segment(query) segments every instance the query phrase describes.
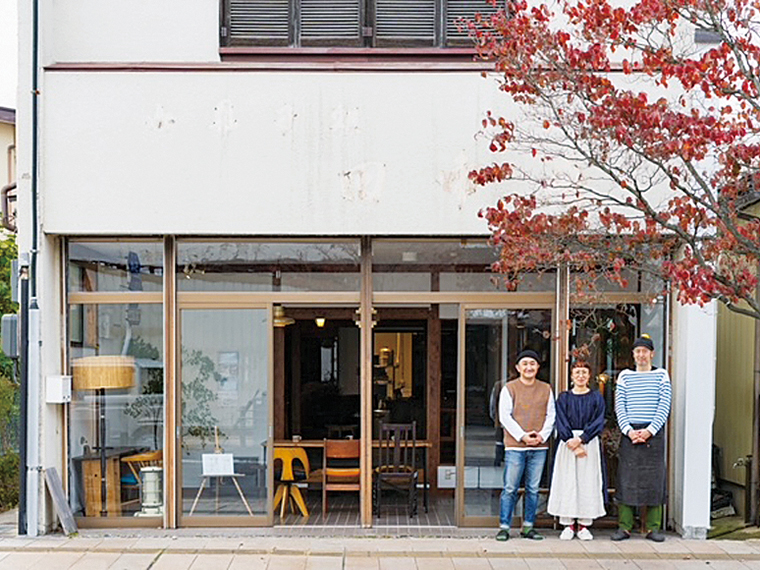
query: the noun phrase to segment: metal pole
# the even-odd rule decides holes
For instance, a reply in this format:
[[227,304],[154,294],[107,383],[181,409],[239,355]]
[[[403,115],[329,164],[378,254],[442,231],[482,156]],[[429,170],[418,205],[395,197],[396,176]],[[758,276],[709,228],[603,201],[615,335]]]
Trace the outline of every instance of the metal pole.
[[18,533],[22,535],[27,534],[27,477],[26,473],[27,463],[27,416],[28,394],[28,346],[29,336],[28,332],[29,310],[29,283],[24,268],[22,277],[20,281],[20,323],[19,332],[20,340],[19,344],[20,350],[19,358],[20,372],[20,415],[19,438],[19,451],[20,455],[19,470],[20,485],[18,519]]
[[40,396],[40,313],[36,299],[32,298],[30,303],[29,316],[29,336],[27,392],[27,453],[27,535],[34,537],[38,535],[39,509],[39,489],[41,468],[39,448]]

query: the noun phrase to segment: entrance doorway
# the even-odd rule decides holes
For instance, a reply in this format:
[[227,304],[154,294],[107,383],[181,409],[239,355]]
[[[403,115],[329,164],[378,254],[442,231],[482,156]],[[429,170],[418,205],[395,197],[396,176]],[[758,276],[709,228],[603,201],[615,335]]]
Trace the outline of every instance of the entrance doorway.
[[[514,367],[516,356],[521,350],[529,348],[536,351],[540,357],[538,379],[554,386],[556,374],[553,358],[552,327],[552,310],[548,308],[524,308],[462,307],[460,344],[464,359],[460,366],[459,420],[463,437],[458,452],[457,486],[459,501],[458,518],[460,526],[497,526],[499,510],[499,499],[503,485],[503,461],[504,457],[503,432],[498,420],[498,397],[504,381],[517,377]],[[545,468],[538,512],[543,513],[547,497],[548,479],[552,466],[550,457]],[[515,510],[515,516],[519,519],[522,508],[521,502]]]

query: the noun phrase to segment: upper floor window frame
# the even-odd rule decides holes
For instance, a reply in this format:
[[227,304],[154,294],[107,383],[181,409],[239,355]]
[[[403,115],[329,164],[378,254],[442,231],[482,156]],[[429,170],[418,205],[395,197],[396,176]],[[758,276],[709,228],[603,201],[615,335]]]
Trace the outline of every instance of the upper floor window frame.
[[[477,12],[484,15],[497,11],[491,0],[329,0],[220,0],[220,45],[223,52],[243,48],[256,51],[271,50],[276,53],[320,51],[327,49],[332,53],[351,53],[424,52],[441,50],[450,53],[474,53],[474,45],[467,31],[461,24],[463,18],[473,18]],[[503,0],[498,0],[498,5],[503,6]]]

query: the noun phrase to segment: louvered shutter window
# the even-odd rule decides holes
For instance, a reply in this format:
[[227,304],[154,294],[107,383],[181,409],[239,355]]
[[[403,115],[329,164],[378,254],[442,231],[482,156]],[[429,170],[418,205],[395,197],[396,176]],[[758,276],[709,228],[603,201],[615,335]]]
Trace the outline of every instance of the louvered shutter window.
[[318,43],[335,43],[346,45],[361,41],[361,12],[359,0],[301,0],[300,7],[300,37],[303,45]]
[[286,45],[289,41],[290,16],[288,0],[229,0],[228,8],[229,24],[229,44],[247,44]]
[[375,11],[375,36],[378,43],[397,43],[409,42],[432,45],[435,41],[436,0],[376,0]]
[[448,0],[446,3],[446,42],[449,43],[465,44],[469,43],[469,36],[467,28],[463,20],[472,20],[478,12],[484,16],[494,14],[499,7],[495,7],[489,0]]

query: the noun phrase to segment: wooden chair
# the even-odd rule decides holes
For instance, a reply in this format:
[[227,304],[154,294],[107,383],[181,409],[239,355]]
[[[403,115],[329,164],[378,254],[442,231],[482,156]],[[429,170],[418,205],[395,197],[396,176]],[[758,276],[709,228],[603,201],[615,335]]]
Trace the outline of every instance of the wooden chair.
[[328,491],[360,491],[360,469],[359,465],[360,455],[360,440],[332,440],[324,439],[324,447],[322,477],[322,515],[326,517],[328,506]]
[[[121,462],[127,465],[130,471],[130,476],[121,478],[121,485],[122,489],[127,489],[132,488],[138,491],[139,497],[141,492],[142,480],[140,474],[142,468],[147,467],[163,467],[163,450],[160,449],[126,456],[121,458]],[[124,502],[121,506],[125,506],[131,503],[138,503],[142,500],[140,498]]]
[[[305,449],[298,447],[294,448],[274,447],[274,463],[281,460],[282,464],[274,499],[274,510],[280,504],[280,518],[284,518],[289,500],[293,501],[304,517],[309,517],[309,512],[301,492],[295,482],[304,481],[308,478],[310,470],[309,461]],[[303,471],[296,468],[296,461],[301,463]]]
[[373,504],[375,514],[379,517],[383,488],[406,492],[408,497],[408,513],[410,517],[417,515],[417,494],[418,472],[416,466],[416,421],[409,424],[381,424],[379,444],[379,462],[374,471]]

